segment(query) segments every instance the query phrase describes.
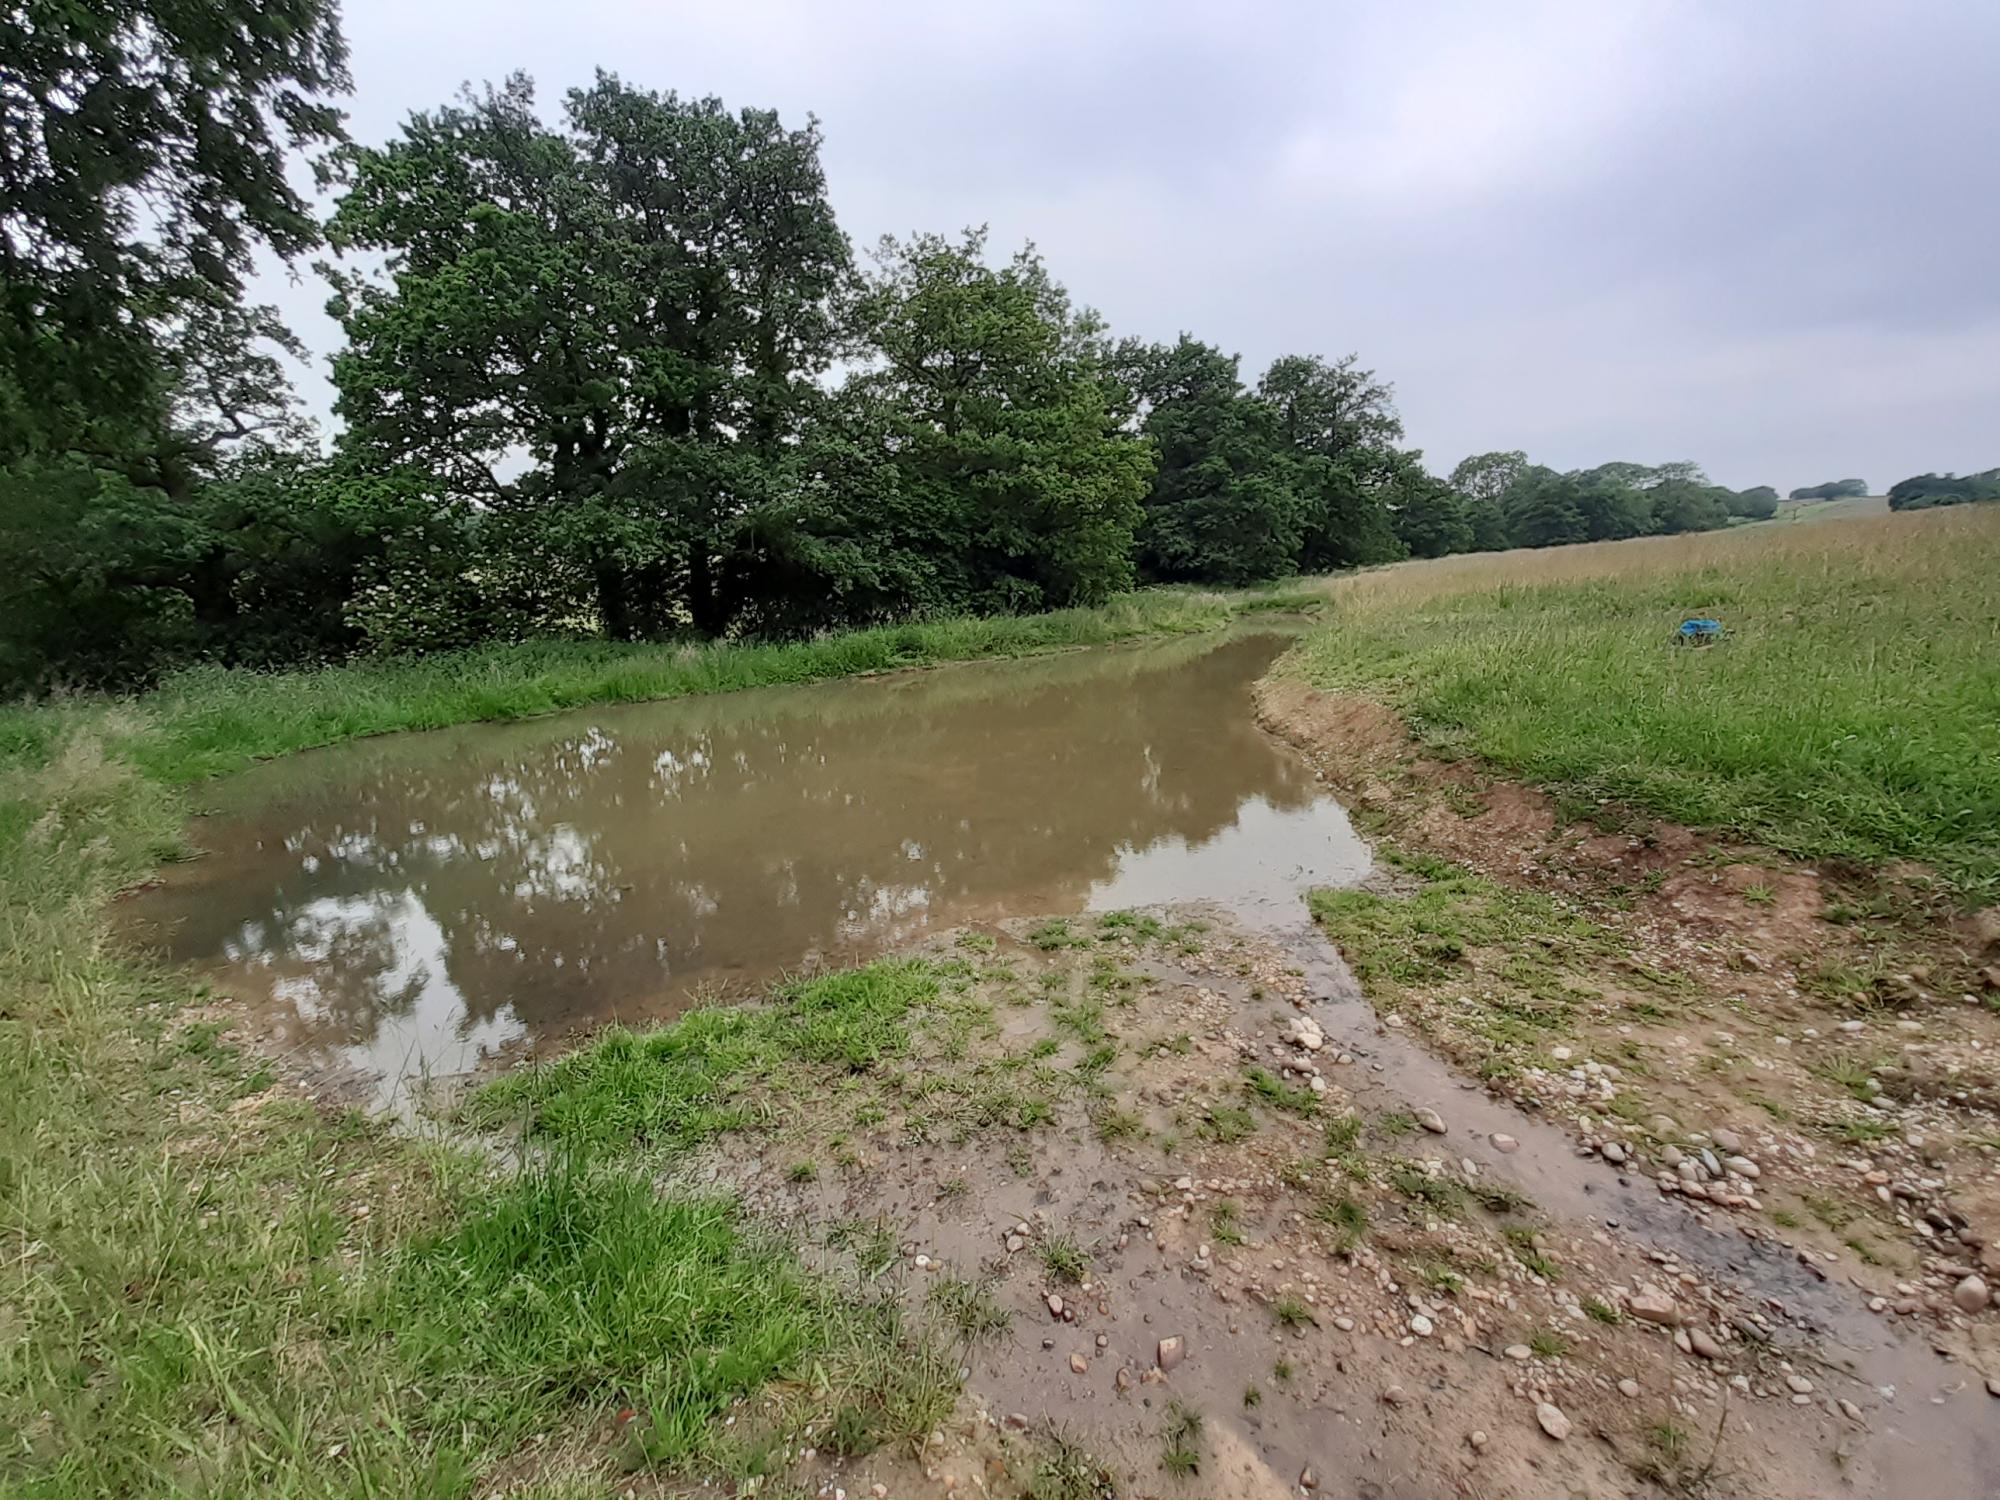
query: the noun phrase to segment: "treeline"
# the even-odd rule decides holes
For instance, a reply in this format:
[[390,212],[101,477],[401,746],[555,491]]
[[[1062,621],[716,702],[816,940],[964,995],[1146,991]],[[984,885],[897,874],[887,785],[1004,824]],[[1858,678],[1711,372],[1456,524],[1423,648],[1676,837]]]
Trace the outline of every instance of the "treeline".
[[1891,487],[1888,498],[1890,508],[1897,511],[1946,506],[1970,502],[2000,500],[2000,467],[1962,476],[1927,474],[1903,480]]
[[[381,148],[346,142],[330,101],[348,85],[330,0],[222,4],[232,26],[170,27],[142,0],[103,24],[63,10],[13,19],[29,85],[0,96],[6,140],[0,311],[0,689],[135,683],[192,660],[269,665],[568,632],[617,638],[777,636],[951,612],[1022,612],[1098,601],[1140,582],[1239,583],[1412,556],[1702,529],[1773,512],[1776,493],[1714,487],[1692,464],[1616,464],[1560,475],[1513,453],[1480,455],[1439,478],[1406,446],[1391,387],[1352,357],[1285,356],[1246,385],[1234,357],[1185,335],[1172,345],[1114,339],[1027,248],[996,264],[981,232],[888,239],[858,262],[829,205],[817,126],[629,87],[608,74],[566,96],[558,125],[543,121],[525,77],[414,117]],[[297,414],[276,353],[297,348],[274,314],[243,297],[250,252],[261,243],[293,257],[323,243],[344,343],[331,364],[342,431],[328,450]],[[339,187],[323,225],[289,186],[287,156],[301,150]]]

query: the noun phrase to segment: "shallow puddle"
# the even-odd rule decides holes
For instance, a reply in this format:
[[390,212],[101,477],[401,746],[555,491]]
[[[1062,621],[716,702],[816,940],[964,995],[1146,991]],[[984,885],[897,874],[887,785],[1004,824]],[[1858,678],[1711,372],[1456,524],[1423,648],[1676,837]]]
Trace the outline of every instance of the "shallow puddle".
[[415,1078],[465,1073],[495,1054],[607,1021],[653,1019],[809,963],[857,960],[966,921],[1200,901],[1258,926],[1299,923],[1305,886],[1355,881],[1368,870],[1368,851],[1306,764],[1254,725],[1248,691],[1286,642],[1265,632],[636,706],[369,741],[272,763],[218,785],[191,838],[205,853],[126,905],[141,936],[267,1012],[266,1031],[316,1071],[346,1080],[378,1104],[394,1103]]

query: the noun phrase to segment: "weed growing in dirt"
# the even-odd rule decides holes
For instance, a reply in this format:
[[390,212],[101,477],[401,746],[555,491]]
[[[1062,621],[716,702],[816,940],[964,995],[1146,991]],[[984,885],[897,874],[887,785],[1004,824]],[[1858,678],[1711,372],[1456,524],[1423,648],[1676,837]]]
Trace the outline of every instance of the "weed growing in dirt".
[[1211,1211],[1211,1230],[1216,1242],[1237,1247],[1246,1241],[1237,1217],[1238,1210],[1235,1203],[1225,1200],[1216,1204]]
[[1064,1283],[1080,1283],[1088,1273],[1091,1261],[1088,1252],[1072,1238],[1064,1235],[1051,1235],[1041,1242],[1039,1252],[1044,1268],[1053,1280]]
[[1545,1359],[1560,1358],[1568,1353],[1571,1347],[1569,1341],[1558,1332],[1547,1329],[1537,1329],[1532,1332],[1528,1341],[1532,1353],[1537,1357]]
[[1271,1313],[1279,1324],[1288,1329],[1316,1322],[1308,1305],[1295,1295],[1289,1293],[1280,1296],[1270,1304]]
[[1274,1108],[1301,1114],[1315,1114],[1320,1106],[1319,1098],[1309,1088],[1289,1085],[1263,1067],[1252,1067],[1246,1073],[1246,1086],[1256,1099]]
[[1004,1331],[1011,1324],[1011,1313],[995,1299],[991,1282],[971,1280],[948,1273],[935,1280],[927,1296],[927,1303],[967,1342]]
[[1503,1229],[1503,1234],[1517,1260],[1530,1271],[1548,1281],[1560,1280],[1560,1268],[1536,1243],[1538,1231],[1526,1226],[1508,1226]]
[[1585,1297],[1581,1304],[1585,1314],[1594,1321],[1608,1325],[1616,1325],[1622,1322],[1622,1315],[1618,1309],[1594,1297]]
[[1057,1430],[1044,1439],[1045,1451],[1039,1459],[1028,1481],[1025,1500],[1116,1500],[1116,1484],[1110,1472],[1073,1439]]
[[1441,1218],[1455,1219],[1463,1217],[1469,1198],[1466,1188],[1456,1180],[1440,1175],[1434,1176],[1417,1163],[1403,1162],[1392,1165],[1389,1171],[1389,1184],[1405,1197],[1422,1204]]
[[1368,1227],[1368,1216],[1364,1206],[1353,1198],[1342,1197],[1334,1199],[1322,1199],[1311,1211],[1312,1217],[1333,1227],[1337,1232],[1334,1248],[1337,1254],[1348,1255],[1365,1235]]
[[1162,1434],[1163,1466],[1173,1477],[1185,1479],[1196,1475],[1201,1471],[1203,1420],[1199,1413],[1176,1399],[1169,1403],[1166,1424]]
[[1209,1107],[1205,1112],[1202,1133],[1221,1144],[1230,1144],[1243,1140],[1256,1132],[1255,1120],[1247,1109],[1236,1106],[1218,1104]]

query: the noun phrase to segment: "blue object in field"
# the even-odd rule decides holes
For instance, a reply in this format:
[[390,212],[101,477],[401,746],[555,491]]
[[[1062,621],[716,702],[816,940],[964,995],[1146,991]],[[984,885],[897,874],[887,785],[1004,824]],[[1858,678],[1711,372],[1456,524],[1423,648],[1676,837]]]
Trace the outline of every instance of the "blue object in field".
[[1723,636],[1723,627],[1719,621],[1707,618],[1688,618],[1682,622],[1677,631],[1677,639],[1680,644],[1705,645]]

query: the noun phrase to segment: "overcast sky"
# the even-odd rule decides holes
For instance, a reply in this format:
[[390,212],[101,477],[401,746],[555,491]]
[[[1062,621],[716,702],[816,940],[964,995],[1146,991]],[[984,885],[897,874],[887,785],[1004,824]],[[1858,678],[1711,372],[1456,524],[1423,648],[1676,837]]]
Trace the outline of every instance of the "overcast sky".
[[[1116,332],[1168,339],[1183,329],[1242,356],[1247,379],[1282,352],[1355,352],[1394,383],[1411,438],[1441,472],[1469,453],[1516,447],[1557,468],[1691,457],[1732,487],[1862,476],[1878,490],[1911,473],[2000,465],[2000,0],[1549,0],[1323,3],[758,3],[754,0],[345,0],[356,139],[385,141],[410,111],[444,103],[460,85],[527,69],[551,118],[563,92],[603,65],[634,84],[821,117],[833,205],[858,249],[885,233],[991,223],[996,254],[1032,238],[1077,299],[1100,308]],[[321,356],[338,343],[316,278],[292,286],[267,277],[267,293]],[[316,410],[330,404],[322,364],[302,385]]]

